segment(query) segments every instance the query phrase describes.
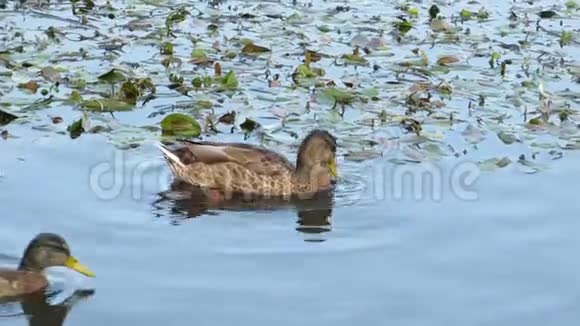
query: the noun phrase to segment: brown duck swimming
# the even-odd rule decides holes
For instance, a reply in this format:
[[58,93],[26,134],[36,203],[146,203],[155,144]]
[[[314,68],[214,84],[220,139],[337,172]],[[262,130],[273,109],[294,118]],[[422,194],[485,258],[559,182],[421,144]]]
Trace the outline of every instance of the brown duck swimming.
[[48,286],[48,282],[46,278],[42,273],[45,268],[56,266],[65,266],[80,273],[89,277],[94,277],[95,274],[70,254],[70,250],[66,242],[61,236],[50,233],[41,233],[32,240],[27,247],[19,266],[18,270],[0,269],[0,299],[18,297],[38,292],[44,289]]
[[295,195],[303,195],[316,193],[327,190],[333,185],[333,178],[337,176],[336,155],[336,138],[325,130],[314,130],[305,137],[299,149],[295,166],[283,156],[271,150],[262,147],[241,143],[219,143],[182,140],[174,148],[164,145],[159,146],[175,178],[189,184],[216,192],[224,196],[240,194],[264,197],[289,197]]

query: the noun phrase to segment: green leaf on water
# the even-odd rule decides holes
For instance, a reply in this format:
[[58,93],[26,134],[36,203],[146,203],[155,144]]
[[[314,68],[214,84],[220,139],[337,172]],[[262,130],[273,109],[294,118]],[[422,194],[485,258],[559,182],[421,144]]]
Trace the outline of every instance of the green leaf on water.
[[408,8],[406,11],[410,16],[414,17],[418,17],[419,15],[419,9],[416,7],[410,7],[412,8]]
[[82,96],[77,90],[73,90],[69,96],[68,100],[73,103],[78,104],[80,104],[83,100]]
[[246,132],[246,133],[250,133],[253,131],[258,127],[259,127],[259,123],[258,123],[252,119],[248,118],[246,118],[244,122],[240,124],[240,128]]
[[127,81],[122,85],[119,96],[122,101],[135,105],[140,95],[140,92],[137,86],[131,81]]
[[413,23],[403,18],[400,18],[401,21],[398,21],[394,23],[394,27],[403,35],[410,31],[413,27]]
[[515,142],[519,141],[517,137],[510,133],[504,132],[505,131],[500,131],[498,134],[498,138],[505,144],[509,145],[514,143]]
[[250,55],[261,54],[264,53],[270,52],[272,51],[268,48],[254,44],[253,42],[249,42],[251,43],[247,43],[241,50],[243,54]]
[[367,64],[367,60],[363,57],[360,54],[360,50],[358,46],[354,49],[352,54],[346,54],[341,57],[348,63],[356,65],[365,65]]
[[90,127],[90,122],[87,111],[83,111],[81,118],[80,118],[67,127],[67,131],[69,132],[69,136],[73,139],[77,138],[82,134],[88,131]]
[[8,124],[14,120],[18,118],[17,116],[5,111],[1,110],[0,111],[0,126],[3,126]]
[[192,81],[192,85],[196,88],[201,88],[203,84],[203,82],[202,78],[198,76],[199,77],[195,77]]
[[317,74],[312,71],[308,64],[300,64],[296,69],[294,72],[294,76],[297,78],[313,78],[317,76]]
[[471,18],[473,14],[470,10],[464,9],[462,9],[460,13],[461,18],[466,20]]
[[133,109],[134,105],[119,99],[109,98],[105,98],[101,99],[90,99],[82,102],[81,106],[89,111],[100,112],[110,112],[129,111]]
[[512,163],[512,162],[508,157],[504,157],[500,159],[498,158],[493,158],[478,162],[479,168],[483,171],[492,171],[497,169],[506,167]]
[[174,53],[174,45],[170,42],[164,42],[161,47],[161,49],[160,51],[162,55],[173,55]]
[[174,113],[165,117],[161,122],[162,134],[165,135],[179,136],[190,137],[198,137],[201,133],[201,127],[199,123],[191,116],[180,113]]
[[210,109],[213,107],[213,103],[209,100],[198,100],[196,106],[197,108],[202,109]]
[[546,18],[548,19],[557,16],[557,13],[555,11],[551,10],[540,11],[539,16],[542,18]]
[[229,71],[223,78],[222,80],[222,84],[226,89],[230,90],[234,90],[238,88],[239,83],[235,74],[233,71]]
[[122,71],[116,68],[114,68],[109,71],[97,77],[98,80],[104,82],[112,84],[126,81],[127,79]]
[[501,58],[501,54],[498,52],[493,52],[489,61],[489,64],[491,68],[494,68],[496,61],[497,61]]
[[167,17],[165,22],[167,31],[167,35],[172,35],[173,27],[178,24],[184,21],[188,15],[190,15],[189,11],[182,7],[170,13]]
[[573,41],[574,36],[573,32],[569,31],[562,31],[560,39],[560,43],[559,41],[561,47],[568,45]]
[[380,93],[379,94],[379,89],[376,87],[371,87],[369,88],[363,89],[358,92],[359,95],[364,96],[370,98],[378,97]]
[[342,104],[346,105],[351,103],[356,99],[356,95],[350,92],[333,87],[322,89],[321,94],[327,96],[331,98],[338,104]]
[[210,60],[208,57],[206,52],[202,49],[197,48],[192,51],[192,55],[191,55],[193,60],[191,61],[195,64],[204,64],[209,62]]
[[487,20],[489,17],[489,13],[486,9],[482,7],[478,12],[477,14],[477,18],[480,20]]

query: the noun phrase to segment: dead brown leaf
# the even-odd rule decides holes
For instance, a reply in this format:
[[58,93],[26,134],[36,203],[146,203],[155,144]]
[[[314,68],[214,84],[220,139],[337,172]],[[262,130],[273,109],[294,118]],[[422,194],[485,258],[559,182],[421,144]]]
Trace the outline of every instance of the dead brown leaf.
[[38,83],[36,81],[32,80],[31,80],[26,83],[22,83],[17,86],[22,89],[26,89],[32,92],[32,93],[36,93],[39,87]]

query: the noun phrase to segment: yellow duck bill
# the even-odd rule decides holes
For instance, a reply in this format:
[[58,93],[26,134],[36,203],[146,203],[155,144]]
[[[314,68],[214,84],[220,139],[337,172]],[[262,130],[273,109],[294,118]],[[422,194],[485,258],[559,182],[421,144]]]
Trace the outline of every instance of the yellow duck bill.
[[336,167],[336,162],[333,161],[328,163],[328,168],[332,176],[336,177],[338,176],[337,165]]
[[65,263],[65,266],[82,274],[89,277],[94,277],[96,276],[94,272],[92,271],[86,266],[80,263],[75,257],[71,256],[70,256]]

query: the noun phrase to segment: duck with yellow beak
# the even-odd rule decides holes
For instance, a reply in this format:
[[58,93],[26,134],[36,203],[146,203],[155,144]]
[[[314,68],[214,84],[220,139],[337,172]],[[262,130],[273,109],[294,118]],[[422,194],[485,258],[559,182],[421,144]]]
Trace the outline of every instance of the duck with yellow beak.
[[89,277],[95,277],[95,275],[90,269],[79,262],[75,257],[71,255],[69,247],[65,240],[60,235],[49,233],[41,233],[36,236],[28,245],[24,252],[23,257],[17,270],[0,269],[0,299],[17,297],[38,292],[45,289],[49,284],[43,272],[45,268],[57,266],[65,266],[82,274]]
[[246,143],[221,143],[204,141],[184,140],[179,140],[171,146],[164,144],[158,145],[166,160],[172,173],[176,180],[209,190],[219,198],[224,194],[235,194],[254,195],[260,197],[289,197],[297,195],[312,194],[329,190],[338,175],[336,161],[337,139],[326,130],[316,129],[306,135],[300,145],[295,166],[283,155],[273,150],[259,146]]

